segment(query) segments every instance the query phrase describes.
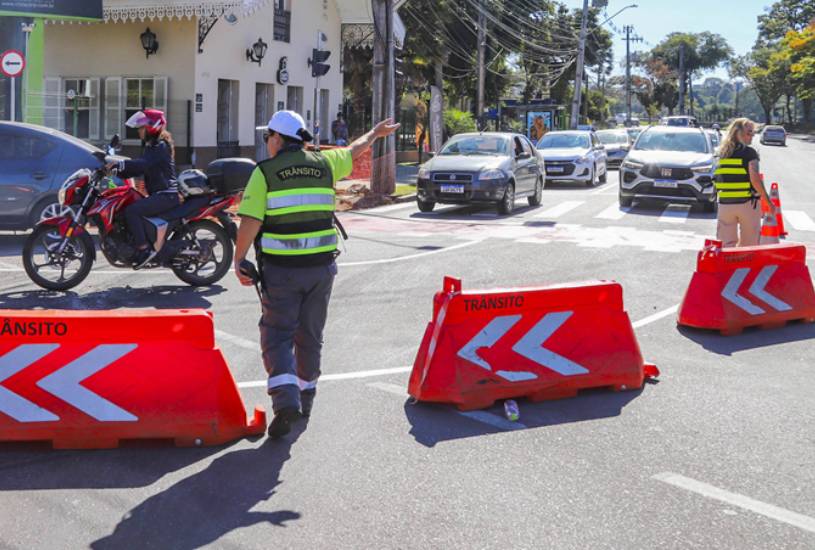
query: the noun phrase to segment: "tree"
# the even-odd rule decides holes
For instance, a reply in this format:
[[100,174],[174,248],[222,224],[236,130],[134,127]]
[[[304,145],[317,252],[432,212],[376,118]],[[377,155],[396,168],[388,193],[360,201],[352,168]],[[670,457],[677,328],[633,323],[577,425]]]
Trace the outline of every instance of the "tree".
[[781,41],[789,31],[803,31],[815,18],[815,3],[810,0],[779,0],[766,9],[766,13],[758,16],[758,26],[759,34],[758,43],[762,46],[767,46]]
[[790,80],[798,98],[802,100],[805,122],[809,123],[813,101],[815,97],[815,20],[802,31],[789,31],[782,42],[783,52],[779,55],[788,59],[789,64]]
[[768,124],[772,123],[772,112],[778,100],[784,92],[785,86],[785,75],[781,67],[771,62],[771,58],[776,50],[766,47],[762,47],[757,44],[752,51],[744,56],[732,59],[731,66],[734,73],[747,79],[758,97],[765,115],[765,122]]

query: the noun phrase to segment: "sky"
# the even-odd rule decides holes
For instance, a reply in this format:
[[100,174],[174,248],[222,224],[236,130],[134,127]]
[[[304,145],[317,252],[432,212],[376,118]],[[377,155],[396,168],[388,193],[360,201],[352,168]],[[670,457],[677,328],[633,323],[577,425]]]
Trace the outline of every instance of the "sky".
[[[625,6],[636,3],[639,7],[627,9],[612,19],[611,23],[619,29],[626,25],[632,25],[638,35],[646,41],[631,44],[632,51],[647,50],[659,43],[671,32],[698,32],[709,31],[722,35],[739,56],[746,53],[752,48],[757,36],[757,16],[765,12],[764,8],[772,4],[774,0],[608,0],[607,15],[612,15]],[[615,72],[621,74],[625,72],[618,64],[625,59],[625,41],[622,36],[616,35],[614,39]],[[582,0],[559,0],[570,7],[582,8]],[[728,78],[726,70],[720,69],[705,75]],[[613,33],[610,25],[606,24],[606,28]]]

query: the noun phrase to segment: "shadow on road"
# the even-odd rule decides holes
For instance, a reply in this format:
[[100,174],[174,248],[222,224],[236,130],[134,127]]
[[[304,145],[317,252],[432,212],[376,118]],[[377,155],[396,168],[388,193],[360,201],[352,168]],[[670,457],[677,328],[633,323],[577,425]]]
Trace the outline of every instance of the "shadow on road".
[[[642,393],[642,389],[634,391],[614,392],[607,389],[586,390],[574,398],[534,403],[522,399],[518,400],[521,416],[519,422],[528,429],[540,428],[557,425],[619,416],[623,408]],[[453,405],[413,403],[408,400],[404,407],[406,416],[411,425],[410,433],[418,443],[431,448],[441,442],[502,432],[506,430],[483,423],[460,414]],[[482,412],[493,414],[500,420],[504,418],[503,405],[496,405]]]
[[218,295],[227,290],[221,286],[203,287],[195,288],[179,282],[177,286],[164,285],[146,288],[136,288],[128,286],[111,288],[106,290],[80,294],[76,292],[28,291],[0,293],[0,308],[13,309],[30,309],[35,308],[81,310],[104,310],[122,308],[154,308],[158,309],[197,308],[210,309],[212,305],[208,298]]
[[[286,527],[286,522],[298,520],[302,513],[289,510],[264,511],[252,511],[257,505],[270,499],[280,483],[280,471],[291,455],[291,448],[306,427],[301,423],[286,439],[275,441],[266,440],[261,446],[229,452],[216,459],[202,471],[184,479],[165,490],[152,496],[125,514],[111,534],[92,543],[90,547],[96,550],[131,548],[172,548],[178,550],[193,549],[212,544],[231,531],[261,523],[282,527]],[[273,546],[273,534],[268,532],[268,547]]]
[[[686,204],[682,203],[671,203],[643,200],[636,200],[633,207],[627,213],[631,215],[636,215],[654,217],[663,217],[666,208],[670,205],[673,206],[682,206]],[[702,206],[697,204],[693,204],[686,217],[690,219],[716,220],[717,216],[716,212],[705,212]]]
[[758,328],[745,330],[742,334],[731,336],[724,336],[715,331],[710,331],[685,327],[677,327],[678,331],[685,337],[698,344],[706,350],[721,355],[729,356],[742,351],[781,344],[815,339],[815,324],[799,323],[792,323],[780,328],[763,330]]
[[23,246],[29,234],[21,232],[10,233],[4,232],[0,234],[0,257],[21,257]]

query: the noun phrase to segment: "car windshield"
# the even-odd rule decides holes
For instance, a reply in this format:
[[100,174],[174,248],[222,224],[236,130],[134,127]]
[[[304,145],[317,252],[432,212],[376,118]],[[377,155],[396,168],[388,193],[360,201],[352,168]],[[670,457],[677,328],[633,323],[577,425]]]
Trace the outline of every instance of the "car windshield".
[[618,144],[626,144],[628,141],[628,136],[626,132],[608,131],[609,132],[602,131],[596,133],[601,143],[605,145]]
[[589,148],[589,139],[587,135],[579,134],[567,134],[549,133],[540,140],[537,145],[538,149],[553,148]]
[[707,141],[701,133],[691,132],[674,132],[650,131],[640,135],[635,148],[637,150],[653,150],[704,153],[708,153]]
[[508,142],[507,138],[500,136],[466,136],[454,138],[446,144],[439,155],[507,155],[508,147]]
[[667,125],[670,126],[688,126],[689,124],[689,119],[681,118],[671,118],[667,119]]

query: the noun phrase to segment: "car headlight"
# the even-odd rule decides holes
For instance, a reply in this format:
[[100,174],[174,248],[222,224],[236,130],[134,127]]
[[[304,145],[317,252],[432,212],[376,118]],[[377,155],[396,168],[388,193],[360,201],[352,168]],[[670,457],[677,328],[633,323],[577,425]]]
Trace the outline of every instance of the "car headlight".
[[695,174],[709,174],[713,169],[713,164],[706,164],[704,165],[692,166],[691,169]]
[[491,169],[483,171],[479,175],[479,180],[496,180],[505,178],[507,176],[501,170],[497,169]]
[[577,163],[585,163],[589,161],[589,157],[587,156],[582,156],[577,159]]
[[421,167],[418,172],[418,179],[429,179],[430,177],[430,172],[429,168]]
[[622,165],[624,169],[625,168],[633,170],[638,170],[643,168],[644,164],[642,163],[630,160],[625,160]]

